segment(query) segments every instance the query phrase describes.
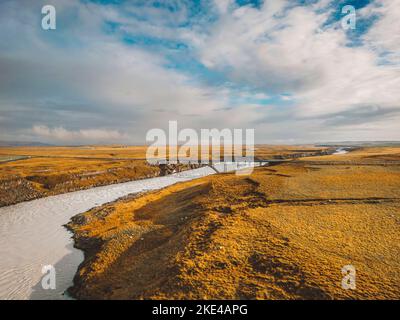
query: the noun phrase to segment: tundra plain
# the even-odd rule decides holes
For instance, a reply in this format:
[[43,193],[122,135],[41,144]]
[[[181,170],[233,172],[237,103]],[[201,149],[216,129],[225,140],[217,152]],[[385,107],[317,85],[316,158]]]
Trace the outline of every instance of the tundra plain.
[[[161,172],[159,166],[150,166],[146,160],[146,146],[89,146],[67,147],[0,147],[0,207],[47,196],[85,189],[100,186],[159,176]],[[327,149],[322,147],[306,146],[277,146],[259,145],[255,151],[257,157],[264,158],[292,155],[309,154]],[[186,170],[191,166],[182,166],[178,170]]]
[[[273,166],[256,168],[251,176],[238,176],[234,174],[220,174],[174,185],[158,191],[132,195],[75,216],[67,227],[74,232],[75,245],[85,252],[85,259],[76,274],[71,294],[80,299],[400,299],[400,148],[394,147],[361,148],[344,155],[300,158]],[[342,268],[346,265],[353,265],[356,271],[356,289],[342,288]]]

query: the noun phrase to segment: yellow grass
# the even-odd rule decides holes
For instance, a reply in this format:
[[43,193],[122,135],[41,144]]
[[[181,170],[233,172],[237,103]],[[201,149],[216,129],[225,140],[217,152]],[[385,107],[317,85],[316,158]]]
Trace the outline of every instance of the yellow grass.
[[120,158],[143,158],[145,151],[144,147],[118,148],[107,147],[89,148],[91,149],[56,147],[24,148],[0,148],[0,152],[3,158],[19,155],[28,155],[30,158],[0,163],[0,206],[11,204],[40,197],[115,183],[157,176],[160,169],[148,165],[145,160],[124,160]]
[[[151,166],[145,161],[147,146],[91,146],[69,147],[0,147],[0,206],[8,205],[45,196],[78,190],[97,186],[157,176],[160,171],[158,167]],[[300,147],[284,146],[257,146],[257,155],[263,158],[279,154],[284,155],[297,152],[302,149],[310,152],[322,149],[309,146]],[[209,152],[213,152],[210,147]],[[21,159],[17,157],[26,157]]]
[[400,147],[364,147],[343,155],[334,155],[319,157],[315,157],[308,159],[304,160],[319,161],[321,160],[326,161],[359,161],[366,162],[394,160],[399,161],[400,159]]
[[[218,175],[176,185],[134,198],[126,198],[77,216],[69,226],[75,233],[76,244],[86,251],[86,259],[79,271],[72,293],[80,298],[117,299],[124,298],[183,299],[400,299],[400,201],[400,171],[397,165],[356,166],[315,165],[296,163],[256,169],[251,176],[245,177],[230,174]],[[341,287],[342,267],[350,264],[356,268],[356,290],[346,290]],[[364,156],[358,155],[360,161],[377,152],[364,151]],[[388,150],[382,148],[380,162],[386,159]]]
[[147,146],[78,146],[80,147],[0,147],[0,155],[23,155],[56,157],[69,157],[112,158],[145,158]]

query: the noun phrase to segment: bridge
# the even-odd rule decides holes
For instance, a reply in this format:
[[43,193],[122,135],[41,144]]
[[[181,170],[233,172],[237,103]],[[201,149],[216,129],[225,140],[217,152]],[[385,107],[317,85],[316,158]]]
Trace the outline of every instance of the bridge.
[[255,167],[276,165],[282,163],[290,161],[294,161],[294,159],[316,156],[321,156],[334,154],[337,150],[336,148],[328,148],[330,149],[311,151],[312,152],[307,151],[292,153],[277,155],[273,155],[271,159],[263,159],[256,156],[254,158],[242,156],[236,156],[232,154],[231,159],[235,159],[232,161],[225,161],[223,156],[216,159],[204,159],[200,160],[196,159],[174,160],[154,158],[152,159],[147,159],[148,162],[159,167],[161,171],[160,175],[165,175],[186,170],[199,168],[200,167],[208,166],[213,169],[217,173],[225,173]]
[[274,159],[262,160],[256,159],[258,160],[232,161],[211,161],[207,162],[195,161],[156,161],[152,164],[159,167],[161,171],[161,175],[165,175],[186,170],[199,168],[202,167],[207,166],[213,169],[217,173],[225,173],[254,167],[267,166],[276,164],[281,163],[288,160],[280,160]]

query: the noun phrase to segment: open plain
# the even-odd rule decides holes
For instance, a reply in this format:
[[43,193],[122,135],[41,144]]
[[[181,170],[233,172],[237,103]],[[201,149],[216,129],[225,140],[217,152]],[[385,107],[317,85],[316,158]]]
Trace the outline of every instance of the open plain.
[[[159,167],[149,165],[146,159],[146,146],[119,146],[90,146],[68,147],[0,147],[0,207],[47,196],[112,184],[158,176],[162,173]],[[313,146],[273,146],[263,145],[256,148],[256,156],[263,158],[272,158],[278,156],[296,155],[297,156],[310,154],[327,149]],[[189,169],[183,165],[182,170]]]
[[[74,232],[75,245],[84,251],[85,259],[79,269],[70,292],[79,299],[400,299],[400,148],[375,147],[358,149],[348,154],[303,158],[268,167],[256,168],[251,176],[238,176],[234,174],[220,174],[174,185],[161,190],[138,195],[132,195],[75,216],[67,227]],[[356,271],[356,285],[354,289],[342,288],[342,267],[352,265]]]

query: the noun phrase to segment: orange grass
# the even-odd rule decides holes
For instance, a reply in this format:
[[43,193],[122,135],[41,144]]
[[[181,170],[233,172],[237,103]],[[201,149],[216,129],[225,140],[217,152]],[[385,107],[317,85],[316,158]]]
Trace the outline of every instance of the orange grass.
[[[398,166],[347,166],[296,164],[289,164],[256,169],[251,176],[244,177],[228,174],[212,176],[176,185],[140,196],[128,197],[77,216],[68,224],[75,234],[76,245],[86,251],[86,258],[77,275],[72,293],[78,298],[113,299],[353,299],[400,299],[400,201],[400,171]],[[350,263],[357,270],[355,291],[341,288],[341,268]],[[384,161],[388,151],[384,149],[380,160]]]

